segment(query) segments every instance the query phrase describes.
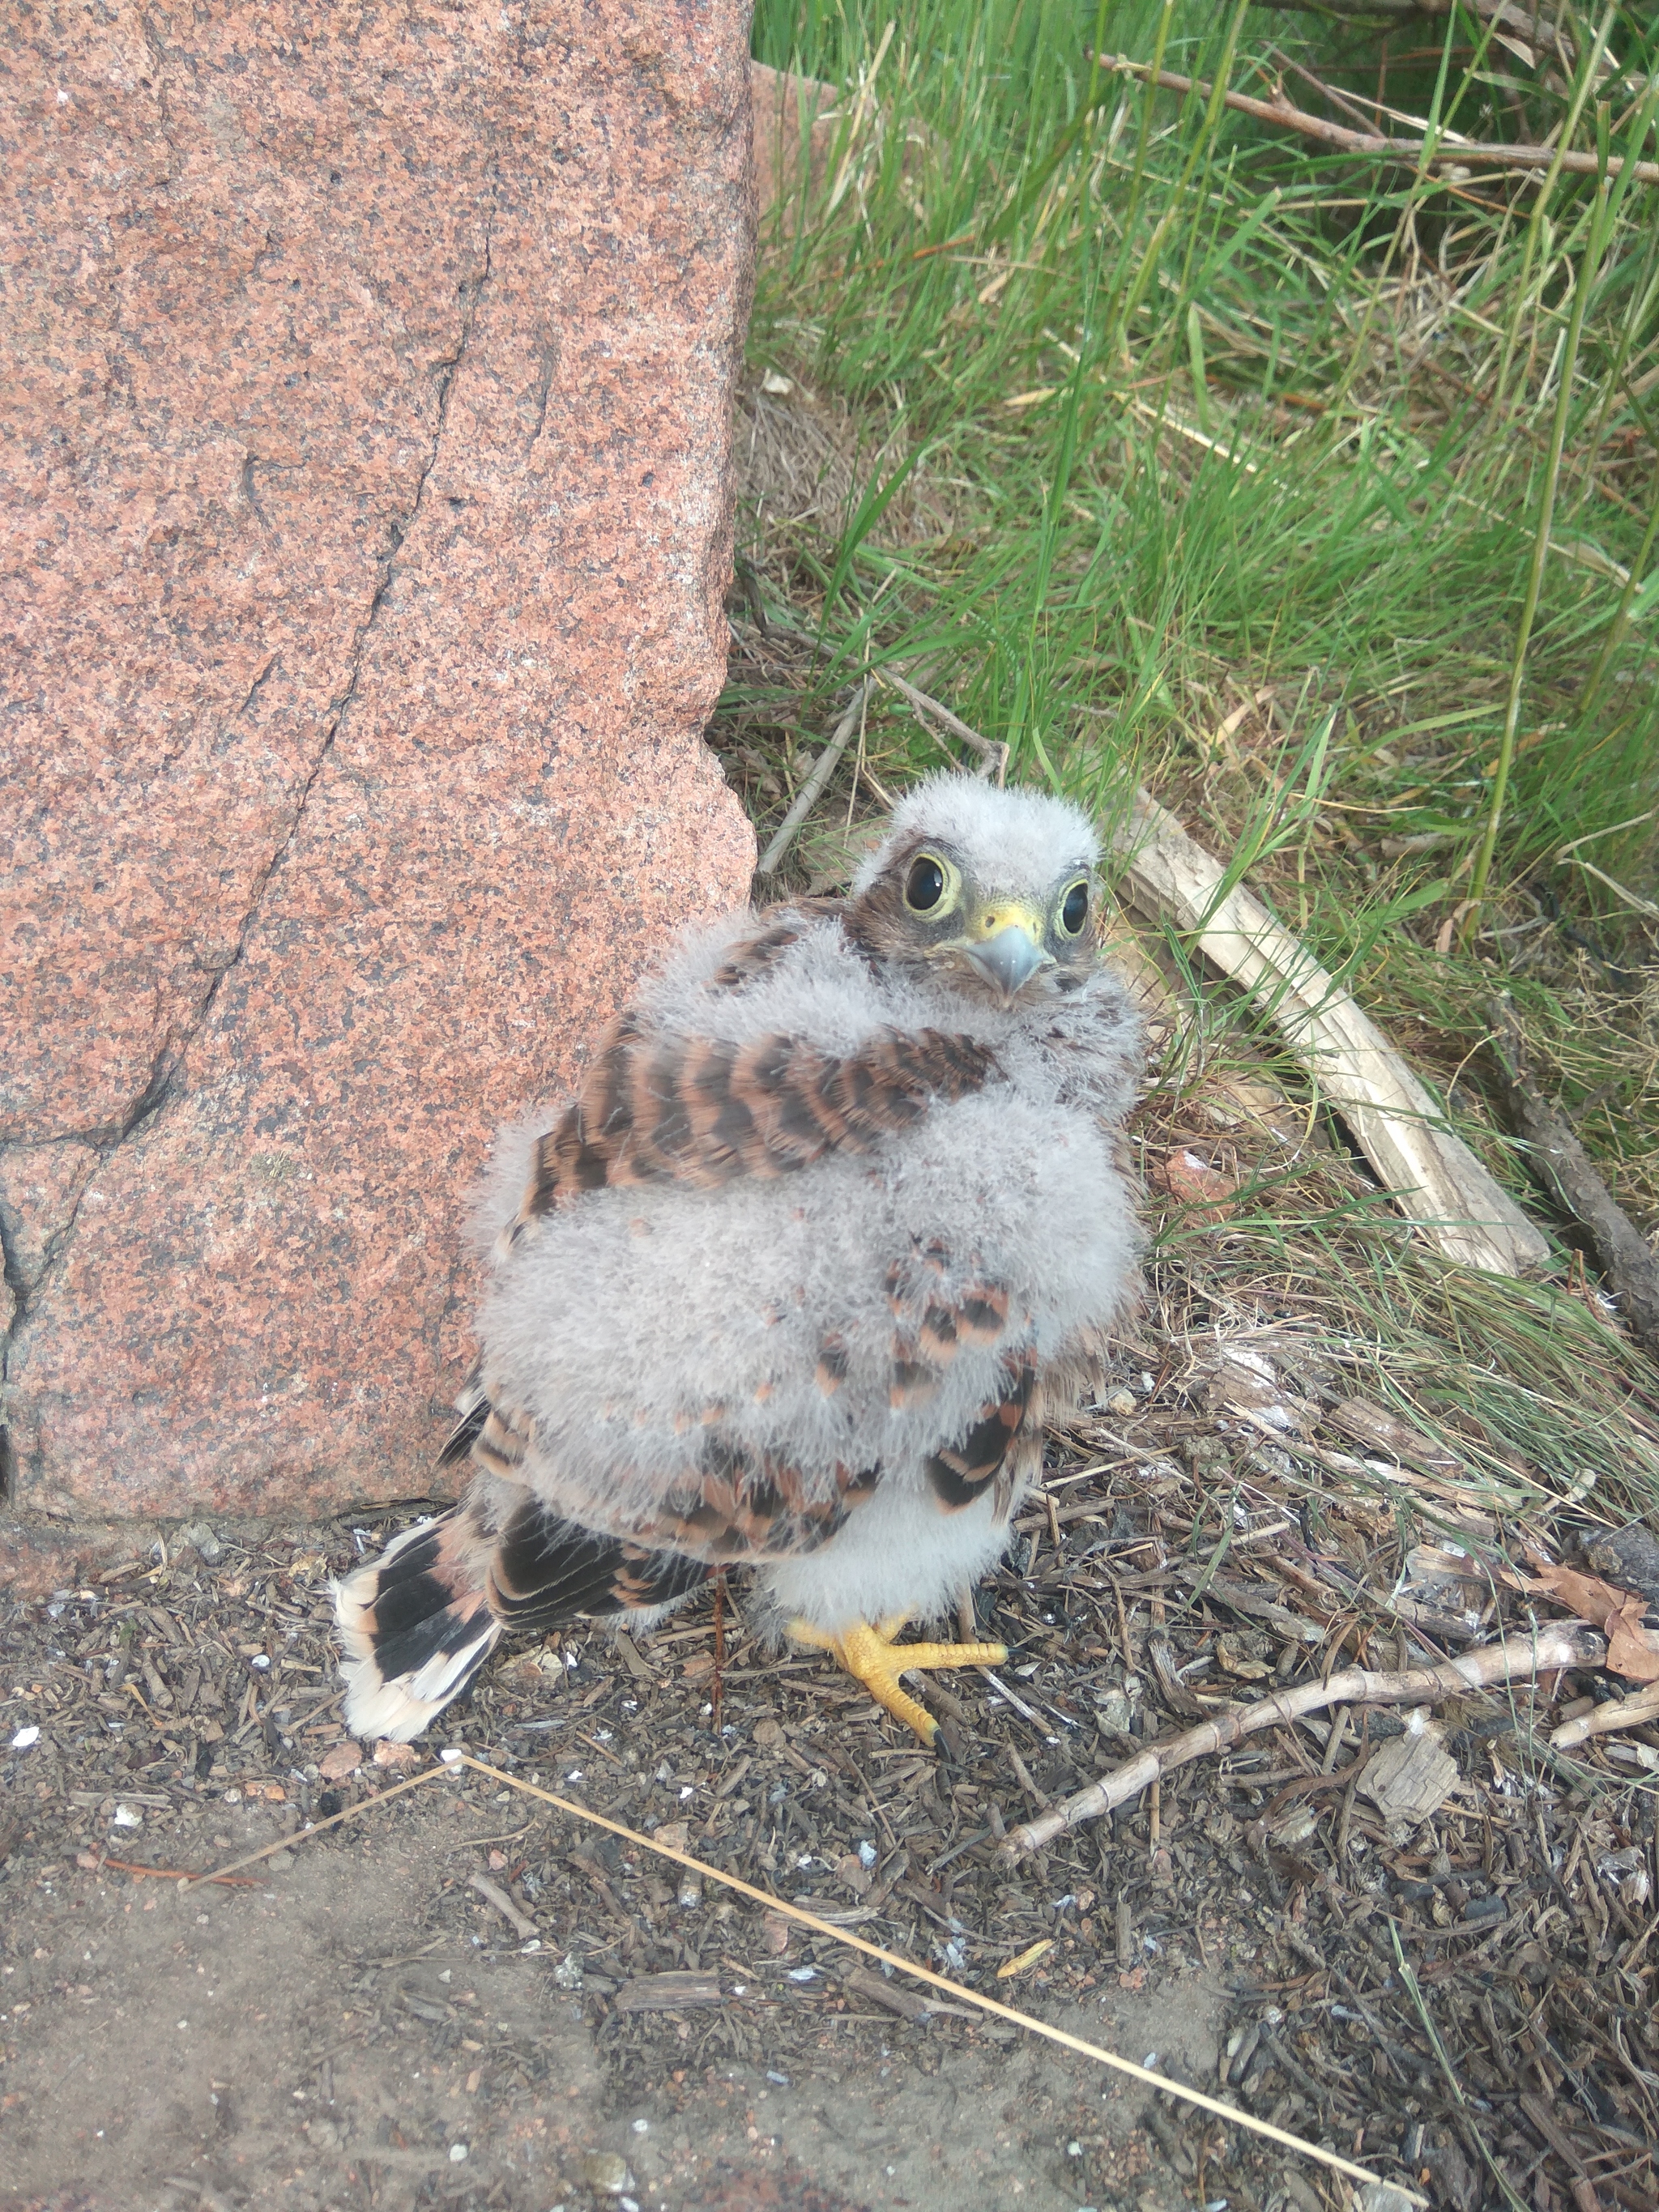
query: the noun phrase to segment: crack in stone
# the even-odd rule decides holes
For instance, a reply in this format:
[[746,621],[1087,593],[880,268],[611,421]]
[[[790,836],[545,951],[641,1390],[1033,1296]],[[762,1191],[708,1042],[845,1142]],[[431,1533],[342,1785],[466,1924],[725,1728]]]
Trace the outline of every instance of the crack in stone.
[[561,349],[556,335],[548,334],[544,338],[538,349],[538,379],[535,393],[536,417],[526,451],[532,451],[544,432],[552,385],[556,371]]
[[[63,1226],[44,1248],[41,1267],[31,1283],[25,1280],[18,1257],[0,1224],[4,1283],[13,1294],[13,1316],[0,1339],[0,1504],[16,1502],[18,1456],[5,1415],[11,1387],[11,1358],[27,1318],[57,1276],[74,1239],[86,1190],[118,1147],[159,1118],[176,1094],[178,1072],[210,1013],[226,976],[240,963],[270,883],[295,842],[301,821],[357,691],[368,644],[398,570],[397,556],[422,511],[428,483],[441,453],[454,378],[470,344],[479,307],[493,275],[493,233],[499,198],[499,179],[492,173],[485,216],[483,268],[468,291],[453,353],[438,360],[437,403],[433,436],[405,516],[390,520],[387,546],[368,607],[354,632],[346,684],[327,707],[325,736],[269,860],[256,878],[229,959],[214,974],[193,1013],[156,1055],[149,1081],[113,1133],[65,1133],[63,1140],[87,1143],[97,1155]],[[260,672],[238,713],[245,712],[275,665],[275,655]],[[0,1152],[17,1147],[0,1144]]]

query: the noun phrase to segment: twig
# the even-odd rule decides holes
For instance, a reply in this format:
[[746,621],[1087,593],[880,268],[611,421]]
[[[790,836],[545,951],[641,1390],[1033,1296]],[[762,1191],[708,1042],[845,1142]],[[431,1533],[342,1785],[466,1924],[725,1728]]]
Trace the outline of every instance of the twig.
[[[1263,121],[1291,129],[1339,150],[1409,167],[1475,165],[1528,173],[1549,171],[1553,165],[1571,173],[1618,179],[1628,165],[1637,183],[1659,185],[1659,163],[1608,156],[1604,171],[1600,155],[1591,152],[1526,144],[1442,140],[1431,148],[1425,140],[1399,138],[1347,129],[1299,109],[1282,99],[1268,102],[1227,89],[1221,94],[1226,106]],[[1211,99],[1214,88],[1207,83],[1118,56],[1100,56],[1098,66],[1172,92]]]
[[1528,1158],[1535,1176],[1569,1216],[1587,1231],[1603,1274],[1620,1301],[1632,1334],[1647,1350],[1659,1356],[1659,1263],[1646,1241],[1609,1192],[1576,1134],[1558,1110],[1544,1097],[1528,1074],[1524,1043],[1510,1005],[1500,1000],[1489,1007],[1496,1031],[1496,1054],[1518,1127],[1531,1146]]
[[1621,1698],[1610,1700],[1565,1723],[1553,1732],[1549,1740],[1552,1747],[1559,1750],[1578,1746],[1593,1736],[1659,1720],[1659,1681]]
[[924,717],[930,715],[980,754],[983,764],[978,772],[982,775],[994,775],[1000,788],[1005,781],[1010,747],[1006,744],[985,738],[938,701],[918,689],[889,668],[877,671],[878,678],[901,694]]
[[520,1911],[503,1890],[482,1875],[474,1873],[470,1878],[470,1886],[480,1893],[490,1905],[509,1922],[521,1938],[527,1940],[538,1939],[540,1932],[534,1922]]
[[[1100,2063],[1149,2087],[1221,2118],[1229,2124],[1271,2140],[1358,2181],[1374,2184],[1378,2178],[1367,2169],[1237,2107],[1121,2057],[926,1968],[702,1860],[491,1765],[464,1752],[451,1749],[441,1754],[447,1766],[464,1765],[495,1782],[536,1798],[578,1820],[604,1830],[633,1846],[672,1861],[830,1939],[947,1994],[950,1997]],[[1401,2189],[1399,2193],[1411,2203],[1421,2206],[1425,2201]]]
[[871,678],[864,678],[757,867],[757,875],[769,875],[776,870],[799,827],[817,800],[850,740],[861,724],[871,687]]
[[1465,1654],[1438,1667],[1382,1674],[1358,1667],[1229,1711],[1158,1744],[1075,1795],[1041,1819],[1011,1830],[999,1853],[1006,1863],[1033,1854],[1063,1832],[1127,1802],[1174,1768],[1231,1748],[1249,1734],[1289,1723],[1335,1704],[1429,1703],[1515,1678],[1528,1678],[1564,1668],[1601,1664],[1607,1654],[1606,1640],[1583,1623],[1565,1623]]
[[228,1886],[246,1887],[259,1887],[257,1878],[248,1877],[244,1881],[223,1874],[209,1876],[194,1875],[183,1869],[154,1867],[102,1856],[96,1862],[96,1870],[100,1873],[107,1869],[113,1869],[137,1877],[153,1877],[189,1883],[203,1880],[222,1882]]

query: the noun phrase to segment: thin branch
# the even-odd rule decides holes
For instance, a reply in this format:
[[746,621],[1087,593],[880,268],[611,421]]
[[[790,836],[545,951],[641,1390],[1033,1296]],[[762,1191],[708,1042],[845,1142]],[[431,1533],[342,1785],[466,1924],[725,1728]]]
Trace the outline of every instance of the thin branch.
[[872,682],[866,677],[858,686],[852,699],[757,866],[757,874],[769,875],[776,870],[799,827],[817,800],[850,740],[862,723]]
[[1619,1297],[1632,1334],[1650,1352],[1659,1356],[1659,1263],[1647,1241],[1613,1197],[1576,1134],[1559,1111],[1545,1098],[1530,1075],[1524,1042],[1510,1004],[1502,1000],[1492,1004],[1495,1049],[1517,1127],[1530,1146],[1528,1163],[1534,1176],[1569,1217],[1585,1229],[1609,1288]]
[[1151,1748],[1073,1796],[1041,1819],[1011,1830],[999,1855],[1011,1863],[1036,1853],[1063,1832],[1103,1815],[1132,1799],[1178,1766],[1231,1748],[1249,1735],[1339,1704],[1430,1703],[1514,1679],[1528,1679],[1565,1668],[1599,1665],[1606,1659],[1607,1641],[1585,1624],[1569,1622],[1472,1651],[1437,1667],[1383,1674],[1357,1667],[1222,1714]]
[[[1225,106],[1257,119],[1291,129],[1338,150],[1411,168],[1481,166],[1522,173],[1547,172],[1553,166],[1570,173],[1598,176],[1604,173],[1600,156],[1595,153],[1534,145],[1443,140],[1431,149],[1425,140],[1399,138],[1346,129],[1297,108],[1283,99],[1269,101],[1228,90],[1222,94]],[[1158,70],[1124,56],[1101,56],[1100,67],[1183,95],[1192,94],[1208,100],[1214,90],[1209,84],[1164,70]],[[1659,162],[1638,161],[1629,164],[1624,156],[1609,156],[1604,172],[1610,182],[1631,167],[1635,182],[1659,185]]]
[[888,667],[876,672],[879,679],[901,694],[924,719],[930,715],[981,755],[982,765],[978,772],[981,776],[994,774],[999,787],[1004,783],[1009,751],[1007,744],[985,738],[940,702],[918,689]]
[[506,1918],[522,1939],[533,1940],[538,1938],[540,1932],[536,1923],[519,1909],[504,1890],[483,1875],[475,1873],[470,1878],[470,1886],[479,1893],[495,1910]]
[[1575,1747],[1598,1735],[1659,1721],[1659,1682],[1655,1682],[1621,1698],[1612,1699],[1565,1723],[1553,1731],[1550,1738],[1551,1747],[1559,1750]]

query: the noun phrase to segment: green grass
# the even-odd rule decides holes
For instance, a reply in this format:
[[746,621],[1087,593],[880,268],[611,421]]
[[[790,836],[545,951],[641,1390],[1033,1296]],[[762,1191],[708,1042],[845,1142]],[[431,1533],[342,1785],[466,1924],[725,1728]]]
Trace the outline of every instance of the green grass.
[[[1483,1094],[1484,1000],[1510,988],[1544,1069],[1622,1200],[1648,1229],[1659,1224],[1659,976],[1652,907],[1659,895],[1659,187],[1568,173],[1445,179],[1326,149],[1288,131],[1093,66],[1091,50],[1165,68],[1351,121],[1294,70],[1463,137],[1659,159],[1646,81],[1659,66],[1659,21],[1649,6],[1613,7],[1605,40],[1616,74],[1590,73],[1597,19],[1579,18],[1571,80],[1498,46],[1473,13],[1424,18],[1389,41],[1310,13],[1158,0],[1079,9],[1049,0],[920,0],[904,11],[760,0],[755,54],[836,88],[829,147],[764,237],[750,361],[793,391],[752,404],[757,451],[739,538],[752,599],[812,636],[817,652],[737,665],[720,738],[764,828],[776,823],[853,673],[893,662],[1011,751],[1011,776],[1056,787],[1109,815],[1143,780],[1224,856],[1248,850],[1250,879],[1398,1037],[1512,1188],[1526,1184]],[[1574,1479],[1563,1359],[1605,1369],[1607,1412],[1637,1385],[1598,1328],[1552,1291],[1486,1289],[1484,1324],[1455,1284],[1343,1214],[1344,1262],[1376,1345],[1425,1371],[1450,1344],[1498,1372],[1556,1346],[1542,1412],[1504,1419],[1564,1480]],[[878,694],[858,755],[885,788],[939,762],[936,744],[893,696]],[[866,811],[849,758],[819,813]],[[1261,1228],[1305,1273],[1318,1237]],[[1466,903],[1490,832],[1492,871],[1478,909]]]
[[[1113,9],[937,0],[890,22],[884,11],[759,9],[756,53],[841,87],[837,139],[807,221],[785,226],[765,258],[753,334],[756,360],[851,403],[888,459],[817,546],[791,544],[787,595],[816,589],[826,642],[840,653],[945,663],[957,708],[1014,747],[1019,769],[1091,797],[1138,762],[1144,773],[1206,769],[1208,714],[1244,681],[1273,683],[1292,707],[1341,708],[1334,793],[1398,834],[1447,839],[1411,884],[1460,880],[1486,821],[1556,411],[1559,362],[1581,272],[1583,332],[1562,415],[1563,458],[1548,556],[1521,693],[1520,750],[1498,850],[1499,886],[1654,803],[1659,729],[1653,673],[1656,584],[1634,579],[1624,627],[1588,701],[1585,693],[1626,598],[1613,568],[1651,561],[1655,449],[1644,382],[1659,356],[1659,192],[1638,185],[1601,210],[1594,178],[1461,188],[1324,154],[1290,134],[1092,69],[1085,55],[1099,46],[1262,91],[1269,41],[1346,82],[1376,83],[1376,44],[1324,32],[1306,15],[1133,1]],[[1461,18],[1446,21],[1447,61],[1395,67],[1389,100],[1482,138],[1516,135],[1500,88],[1528,75],[1511,56],[1474,53]],[[951,528],[895,543],[882,502],[896,453],[951,514]],[[1591,148],[1655,136],[1626,98],[1584,102],[1577,135]],[[1557,887],[1604,930],[1623,931],[1631,911],[1593,878],[1566,869]],[[1639,827],[1600,848],[1598,864],[1620,881],[1651,872]],[[1620,9],[1612,43],[1628,74],[1659,42]],[[1530,136],[1561,121],[1561,100],[1528,82]]]

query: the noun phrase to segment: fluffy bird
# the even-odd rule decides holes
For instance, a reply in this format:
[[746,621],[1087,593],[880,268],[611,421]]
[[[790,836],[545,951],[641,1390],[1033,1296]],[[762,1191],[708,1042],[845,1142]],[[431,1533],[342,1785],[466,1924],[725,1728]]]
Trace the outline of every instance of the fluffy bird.
[[1044,1412],[1070,1404],[1136,1288],[1137,1227],[1115,1133],[1143,1063],[1138,1018],[1098,949],[1098,842],[1083,813],[1055,799],[947,775],[916,787],[844,900],[799,900],[687,936],[598,1044],[574,1097],[502,1139],[478,1224],[494,1241],[479,1322],[483,1352],[442,1462],[471,1460],[471,1478],[453,1510],[408,1530],[335,1589],[352,1730],[407,1741],[468,1686],[501,1636],[605,1613],[647,1626],[728,1563],[748,1567],[768,1632],[828,1651],[929,1743],[937,1723],[899,1684],[907,1670],[1002,1662],[1001,1644],[896,1642],[906,1624],[943,1620],[1005,1551],[1015,1510],[1040,1469]]

